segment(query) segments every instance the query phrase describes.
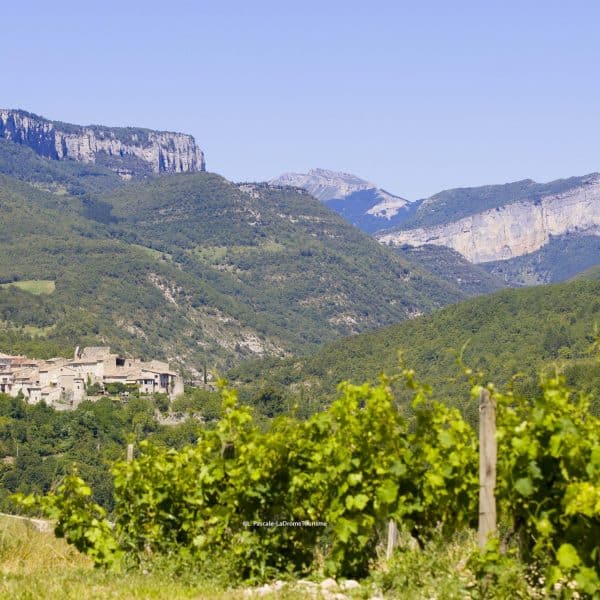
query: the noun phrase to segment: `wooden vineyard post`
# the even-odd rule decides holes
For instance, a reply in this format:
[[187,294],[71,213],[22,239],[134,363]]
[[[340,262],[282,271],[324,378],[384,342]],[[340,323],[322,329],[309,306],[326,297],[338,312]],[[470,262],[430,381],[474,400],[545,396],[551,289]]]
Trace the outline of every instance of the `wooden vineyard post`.
[[480,405],[479,447],[480,467],[479,473],[480,485],[478,537],[479,547],[483,548],[490,537],[496,533],[496,505],[494,493],[496,478],[497,445],[496,436],[496,414],[495,405],[488,390],[482,388],[479,399]]
[[391,520],[388,522],[387,541],[386,556],[386,560],[390,560],[393,554],[393,552],[398,542],[398,530],[395,521]]
[[128,444],[127,447],[127,451],[126,458],[127,462],[132,462],[133,458],[134,445],[132,444]]

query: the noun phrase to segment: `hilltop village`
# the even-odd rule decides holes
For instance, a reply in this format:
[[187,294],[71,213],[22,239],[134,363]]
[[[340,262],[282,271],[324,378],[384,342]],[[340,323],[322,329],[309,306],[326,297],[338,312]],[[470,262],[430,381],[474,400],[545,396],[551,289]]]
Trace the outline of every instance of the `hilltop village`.
[[74,409],[93,389],[95,395],[102,394],[110,386],[125,390],[135,390],[143,394],[162,393],[167,394],[171,400],[183,393],[183,380],[167,363],[156,360],[145,362],[138,359],[122,356],[111,352],[110,347],[76,347],[72,360],[63,357],[44,360],[36,360],[21,356],[12,356],[0,353],[0,392],[15,397],[21,394],[29,404],[35,404],[43,401],[49,406],[64,410]]

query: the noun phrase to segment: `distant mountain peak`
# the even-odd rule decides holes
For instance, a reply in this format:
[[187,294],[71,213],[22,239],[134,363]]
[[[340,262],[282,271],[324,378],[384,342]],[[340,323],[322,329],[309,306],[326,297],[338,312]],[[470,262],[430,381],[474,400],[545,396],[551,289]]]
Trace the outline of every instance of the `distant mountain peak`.
[[275,185],[286,185],[302,188],[340,214],[353,224],[368,232],[372,232],[385,227],[389,227],[392,223],[401,222],[412,208],[408,200],[390,193],[380,188],[374,183],[349,173],[319,168],[314,168],[305,173],[285,173],[269,182]]
[[315,197],[323,202],[342,199],[355,192],[370,189],[377,189],[376,184],[369,182],[349,173],[318,168],[314,168],[305,173],[285,173],[278,177],[270,181],[270,183],[280,185],[288,185],[305,189]]

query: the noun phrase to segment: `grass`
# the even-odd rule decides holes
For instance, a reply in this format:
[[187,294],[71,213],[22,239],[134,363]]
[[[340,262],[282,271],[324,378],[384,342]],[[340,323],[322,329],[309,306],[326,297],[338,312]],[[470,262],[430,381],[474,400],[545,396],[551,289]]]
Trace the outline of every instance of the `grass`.
[[[208,564],[206,572],[195,572],[179,577],[165,569],[150,573],[140,571],[120,573],[94,568],[90,560],[50,532],[40,532],[26,521],[0,516],[0,600],[38,600],[59,598],[63,600],[87,598],[99,599],[148,600],[172,599],[223,600],[243,598],[263,598],[267,600],[301,600],[308,597],[322,598],[327,596],[311,596],[299,583],[283,587],[279,592],[236,588],[229,589],[216,572],[220,566]],[[429,600],[470,600],[489,598],[541,599],[549,597],[543,587],[531,580],[532,572],[516,559],[504,559],[494,580],[477,580],[468,563],[476,547],[475,531],[462,531],[451,540],[433,539],[422,551],[401,538],[400,546],[390,562],[381,560],[374,564],[371,576],[355,591],[346,593],[346,597],[355,600],[379,596],[392,599]]]
[[[40,532],[28,522],[0,516],[0,599],[23,600],[58,599],[63,600],[89,598],[100,600],[104,598],[130,600],[190,599],[203,600],[225,600],[243,597],[243,590],[231,590],[207,581],[199,573],[197,580],[179,579],[165,572],[145,574],[141,572],[119,573],[94,568],[90,559],[79,553],[62,539],[57,539],[52,532]],[[300,596],[284,592],[261,597],[268,598],[300,598]]]
[[39,183],[32,183],[33,187],[40,190],[49,192],[59,196],[64,196],[68,195],[68,190],[66,186],[56,183],[45,183],[47,184]]
[[91,561],[61,539],[57,539],[52,533],[40,532],[27,522],[1,517],[0,522],[0,598],[16,600],[50,598],[72,599],[91,598],[155,599],[168,598],[202,598],[217,599],[231,597],[226,590],[206,589],[169,579],[163,575],[121,574],[93,568]]
[[548,597],[543,587],[532,582],[533,571],[517,559],[511,556],[504,557],[501,562],[494,565],[493,569],[496,574],[484,576],[473,572],[474,565],[470,565],[470,559],[477,550],[476,532],[472,530],[464,530],[456,533],[450,540],[435,536],[421,549],[414,544],[406,543],[411,538],[406,533],[401,534],[400,545],[389,562],[381,561],[373,567],[371,579],[382,592],[385,598],[424,600],[493,600],[523,599],[534,600]]
[[163,252],[159,250],[145,246],[137,244],[132,244],[132,246],[141,250],[148,256],[153,259],[158,260],[162,260],[164,256],[166,258],[171,259],[171,255]]
[[3,284],[1,284],[0,287],[14,286],[26,292],[36,295],[47,295],[52,294],[55,290],[55,281],[51,280],[24,280]]
[[270,254],[282,252],[287,248],[282,244],[272,240],[268,240],[256,246],[252,245],[212,246],[197,246],[194,251],[195,255],[199,260],[207,262],[211,264],[217,264],[229,257],[254,257],[266,253]]
[[18,326],[10,322],[4,321],[0,321],[0,330],[8,330],[16,332],[21,332],[25,335],[34,338],[45,338],[52,334],[56,330],[56,325],[52,325],[45,327],[39,327],[32,325],[28,325]]
[[38,327],[31,325],[27,325],[23,327],[23,333],[28,336],[33,337],[46,337],[50,335],[57,327],[53,325],[46,327]]

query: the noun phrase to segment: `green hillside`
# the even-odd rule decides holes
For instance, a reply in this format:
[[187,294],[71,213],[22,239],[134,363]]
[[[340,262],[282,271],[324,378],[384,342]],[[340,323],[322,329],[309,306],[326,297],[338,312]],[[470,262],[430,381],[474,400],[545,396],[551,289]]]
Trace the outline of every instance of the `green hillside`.
[[583,279],[597,280],[600,279],[600,265],[596,265],[584,271],[579,273],[573,278],[574,280]]
[[113,189],[121,184],[121,180],[115,172],[101,166],[73,161],[56,161],[41,157],[29,147],[11,142],[0,138],[0,173],[31,183],[41,188],[45,188],[60,195],[68,194],[75,196],[80,196],[93,192]]
[[513,286],[528,285],[536,285],[564,281],[589,268],[600,263],[600,237],[591,235],[587,236],[572,234],[552,237],[546,245],[534,252],[508,260],[485,263],[481,266],[496,278],[503,280],[508,284]]
[[[299,344],[318,343],[335,335],[354,333],[382,322],[394,322],[465,296],[457,287],[442,281],[378,244],[304,192],[259,185],[236,186],[214,174],[195,174],[161,179],[132,186],[102,199],[114,206],[113,214],[120,219],[119,231],[128,241],[149,245],[157,250],[171,253],[173,260],[226,294],[244,302],[245,317],[260,320],[283,336],[297,335]],[[318,314],[319,329],[310,324]]]
[[[189,321],[167,301],[163,293],[148,279],[151,272],[158,277],[184,277],[176,268],[152,258],[145,252],[110,237],[103,225],[85,219],[77,213],[81,205],[75,198],[41,191],[3,176],[0,180],[0,200],[6,225],[0,238],[0,279],[5,285],[0,286],[0,347],[5,351],[16,351],[41,356],[71,352],[75,343],[111,343],[123,350],[137,351],[149,355],[164,355],[186,347],[178,341]],[[33,280],[53,281],[55,286],[50,294],[36,295],[27,283]],[[165,331],[173,336],[169,341],[166,337]],[[201,289],[201,283],[196,283],[196,289]]]
[[[9,146],[2,146],[0,169],[19,177],[0,175],[0,198],[4,226],[0,236],[0,285],[0,302],[0,349],[42,356],[72,351],[73,345],[107,343],[121,350],[163,357],[191,368],[220,367],[257,355],[279,355],[306,351],[334,338],[389,324],[466,297],[463,291],[394,254],[354,228],[305,193],[259,186],[237,186],[216,175],[204,173],[156,178],[140,183],[125,184],[101,176],[102,170],[92,166],[81,172],[77,163],[48,161]],[[37,296],[26,281],[54,281],[53,292]]]
[[469,296],[475,296],[490,293],[509,286],[501,277],[489,272],[481,266],[471,263],[460,254],[451,248],[428,244],[419,247],[403,246],[395,248],[399,255],[422,267],[436,276],[459,288]]
[[376,379],[381,372],[392,374],[398,370],[398,351],[403,350],[405,363],[416,370],[420,378],[433,386],[436,397],[448,403],[461,406],[473,415],[474,406],[468,407],[469,386],[456,363],[457,356],[466,343],[463,357],[466,364],[474,369],[485,371],[486,380],[505,384],[514,373],[523,373],[517,386],[527,394],[536,387],[539,369],[557,364],[566,368],[567,375],[587,390],[596,392],[595,408],[600,408],[600,364],[590,357],[594,323],[600,323],[600,280],[583,278],[572,282],[539,288],[508,290],[456,304],[434,313],[387,328],[334,342],[309,357],[247,363],[229,373],[230,379],[244,385],[246,397],[260,399],[267,392],[274,398],[295,399],[304,411],[314,408],[331,396],[339,381],[348,379],[354,382]]

